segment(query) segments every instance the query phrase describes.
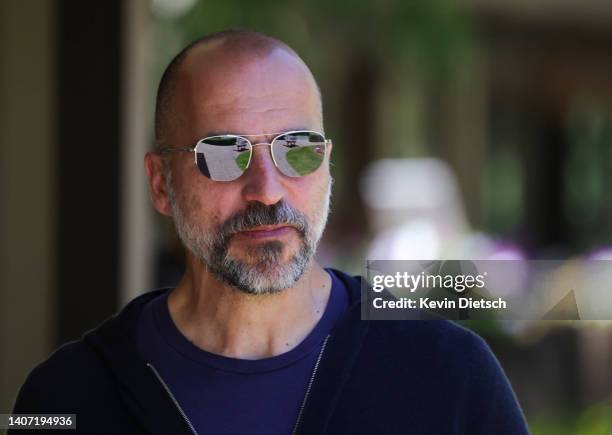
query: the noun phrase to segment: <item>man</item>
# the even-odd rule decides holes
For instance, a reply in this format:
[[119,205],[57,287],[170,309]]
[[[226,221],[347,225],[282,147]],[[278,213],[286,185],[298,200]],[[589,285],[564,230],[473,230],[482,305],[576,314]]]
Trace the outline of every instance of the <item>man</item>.
[[65,345],[32,371],[17,398],[14,413],[76,413],[77,429],[85,433],[316,434],[527,434],[524,419],[507,379],[485,343],[471,332],[445,321],[369,322],[360,320],[360,279],[318,265],[312,258],[328,217],[331,181],[328,163],[333,144],[324,136],[320,93],[312,74],[299,56],[282,42],[252,31],[233,30],[207,36],[183,50],[169,65],[159,86],[156,115],[157,150],[144,158],[152,200],[157,211],[172,218],[186,250],[186,270],[177,287],[145,293],[79,341]]

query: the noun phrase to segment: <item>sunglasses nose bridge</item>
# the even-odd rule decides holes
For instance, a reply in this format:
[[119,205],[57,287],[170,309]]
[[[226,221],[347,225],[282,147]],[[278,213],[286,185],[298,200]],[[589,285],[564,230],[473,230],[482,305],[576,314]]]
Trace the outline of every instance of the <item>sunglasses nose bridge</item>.
[[272,144],[269,142],[259,142],[257,143],[252,143],[251,148],[252,146],[252,153],[251,160],[252,160],[255,154],[256,147],[261,146],[265,146],[269,147],[270,151],[269,155],[272,161],[273,165],[278,169],[278,165],[272,151]]
[[253,154],[255,151],[256,147],[261,146],[265,146],[269,147],[270,152],[270,156],[275,167],[278,168],[278,165],[275,157],[273,152],[272,151],[272,143],[270,142],[256,142],[258,143],[254,143],[251,145]]
[[271,146],[271,143],[267,142],[260,142],[252,144],[252,147],[255,148],[257,146]]

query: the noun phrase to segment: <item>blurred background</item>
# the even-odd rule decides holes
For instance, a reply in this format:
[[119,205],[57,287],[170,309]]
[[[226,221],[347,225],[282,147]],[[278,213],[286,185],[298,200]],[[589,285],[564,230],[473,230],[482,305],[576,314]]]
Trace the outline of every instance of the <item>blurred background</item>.
[[[360,275],[365,259],[491,258],[510,259],[612,259],[612,3],[596,0],[384,0],[288,0],[284,2],[236,0],[110,0],[98,3],[69,0],[0,0],[0,412],[9,412],[18,389],[28,372],[62,343],[79,337],[143,291],[175,283],[182,270],[181,248],[168,221],[156,216],[148,201],[142,155],[151,147],[154,94],[164,66],[182,47],[199,36],[230,27],[249,27],[282,39],[298,51],[312,69],[323,91],[326,134],[334,140],[332,216],[318,255],[321,263]],[[610,322],[538,322],[501,325],[481,322],[468,324],[487,339],[509,376],[534,434],[612,434],[612,327]]]

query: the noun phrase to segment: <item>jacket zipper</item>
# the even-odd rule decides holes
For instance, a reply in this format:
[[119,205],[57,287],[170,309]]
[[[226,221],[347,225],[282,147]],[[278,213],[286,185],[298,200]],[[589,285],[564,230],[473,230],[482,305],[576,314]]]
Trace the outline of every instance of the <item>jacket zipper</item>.
[[197,435],[197,432],[190,421],[173,394],[163,379],[153,365],[149,363],[145,363],[153,372],[164,388],[168,394],[185,421],[194,435]]
[[299,410],[298,416],[293,429],[292,435],[296,435],[298,429],[301,422],[306,403],[308,398],[316,376],[320,362],[322,358],[324,351],[330,335],[327,335],[323,343],[320,351],[314,366],[312,374],[308,384],[306,392]]
[[[328,341],[331,335],[327,335],[323,343],[312,372],[306,391],[305,395],[301,404],[296,422],[291,435],[296,435],[301,422],[303,413],[318,370],[319,365]],[[194,435],[198,435],[195,429],[173,394],[163,379],[153,365],[149,363],[145,364],[151,369],[166,391]]]

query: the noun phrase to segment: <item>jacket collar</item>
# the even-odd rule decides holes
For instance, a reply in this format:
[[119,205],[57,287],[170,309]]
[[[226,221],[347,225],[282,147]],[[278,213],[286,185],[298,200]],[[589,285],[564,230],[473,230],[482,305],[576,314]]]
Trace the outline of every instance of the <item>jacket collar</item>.
[[320,363],[320,365],[309,396],[305,404],[301,422],[298,427],[297,435],[320,434],[325,434],[330,421],[343,389],[351,374],[369,327],[369,321],[361,321],[361,287],[364,281],[359,277],[353,277],[337,270],[333,270],[349,291],[349,306],[332,331]]
[[143,306],[150,300],[161,293],[166,289],[161,289],[146,293],[134,299],[118,314],[108,319],[102,325],[84,335],[84,341],[92,347],[110,370],[120,385],[120,391],[129,410],[143,425],[150,434],[193,434],[176,406],[155,375],[138,353],[135,338],[135,332],[139,316]]
[[[130,410],[152,434],[193,434],[176,406],[155,375],[138,353],[135,338],[138,319],[144,305],[168,289],[160,289],[145,293],[132,300],[116,315],[108,319],[102,324],[84,335],[84,341],[93,348],[119,382],[121,392]],[[342,272],[332,269],[349,291],[349,306],[330,334],[327,345],[321,359],[319,369],[303,411],[297,434],[324,434],[331,418],[341,392],[349,377],[368,329],[369,322],[361,320],[361,289],[362,281],[360,277],[352,277]]]

